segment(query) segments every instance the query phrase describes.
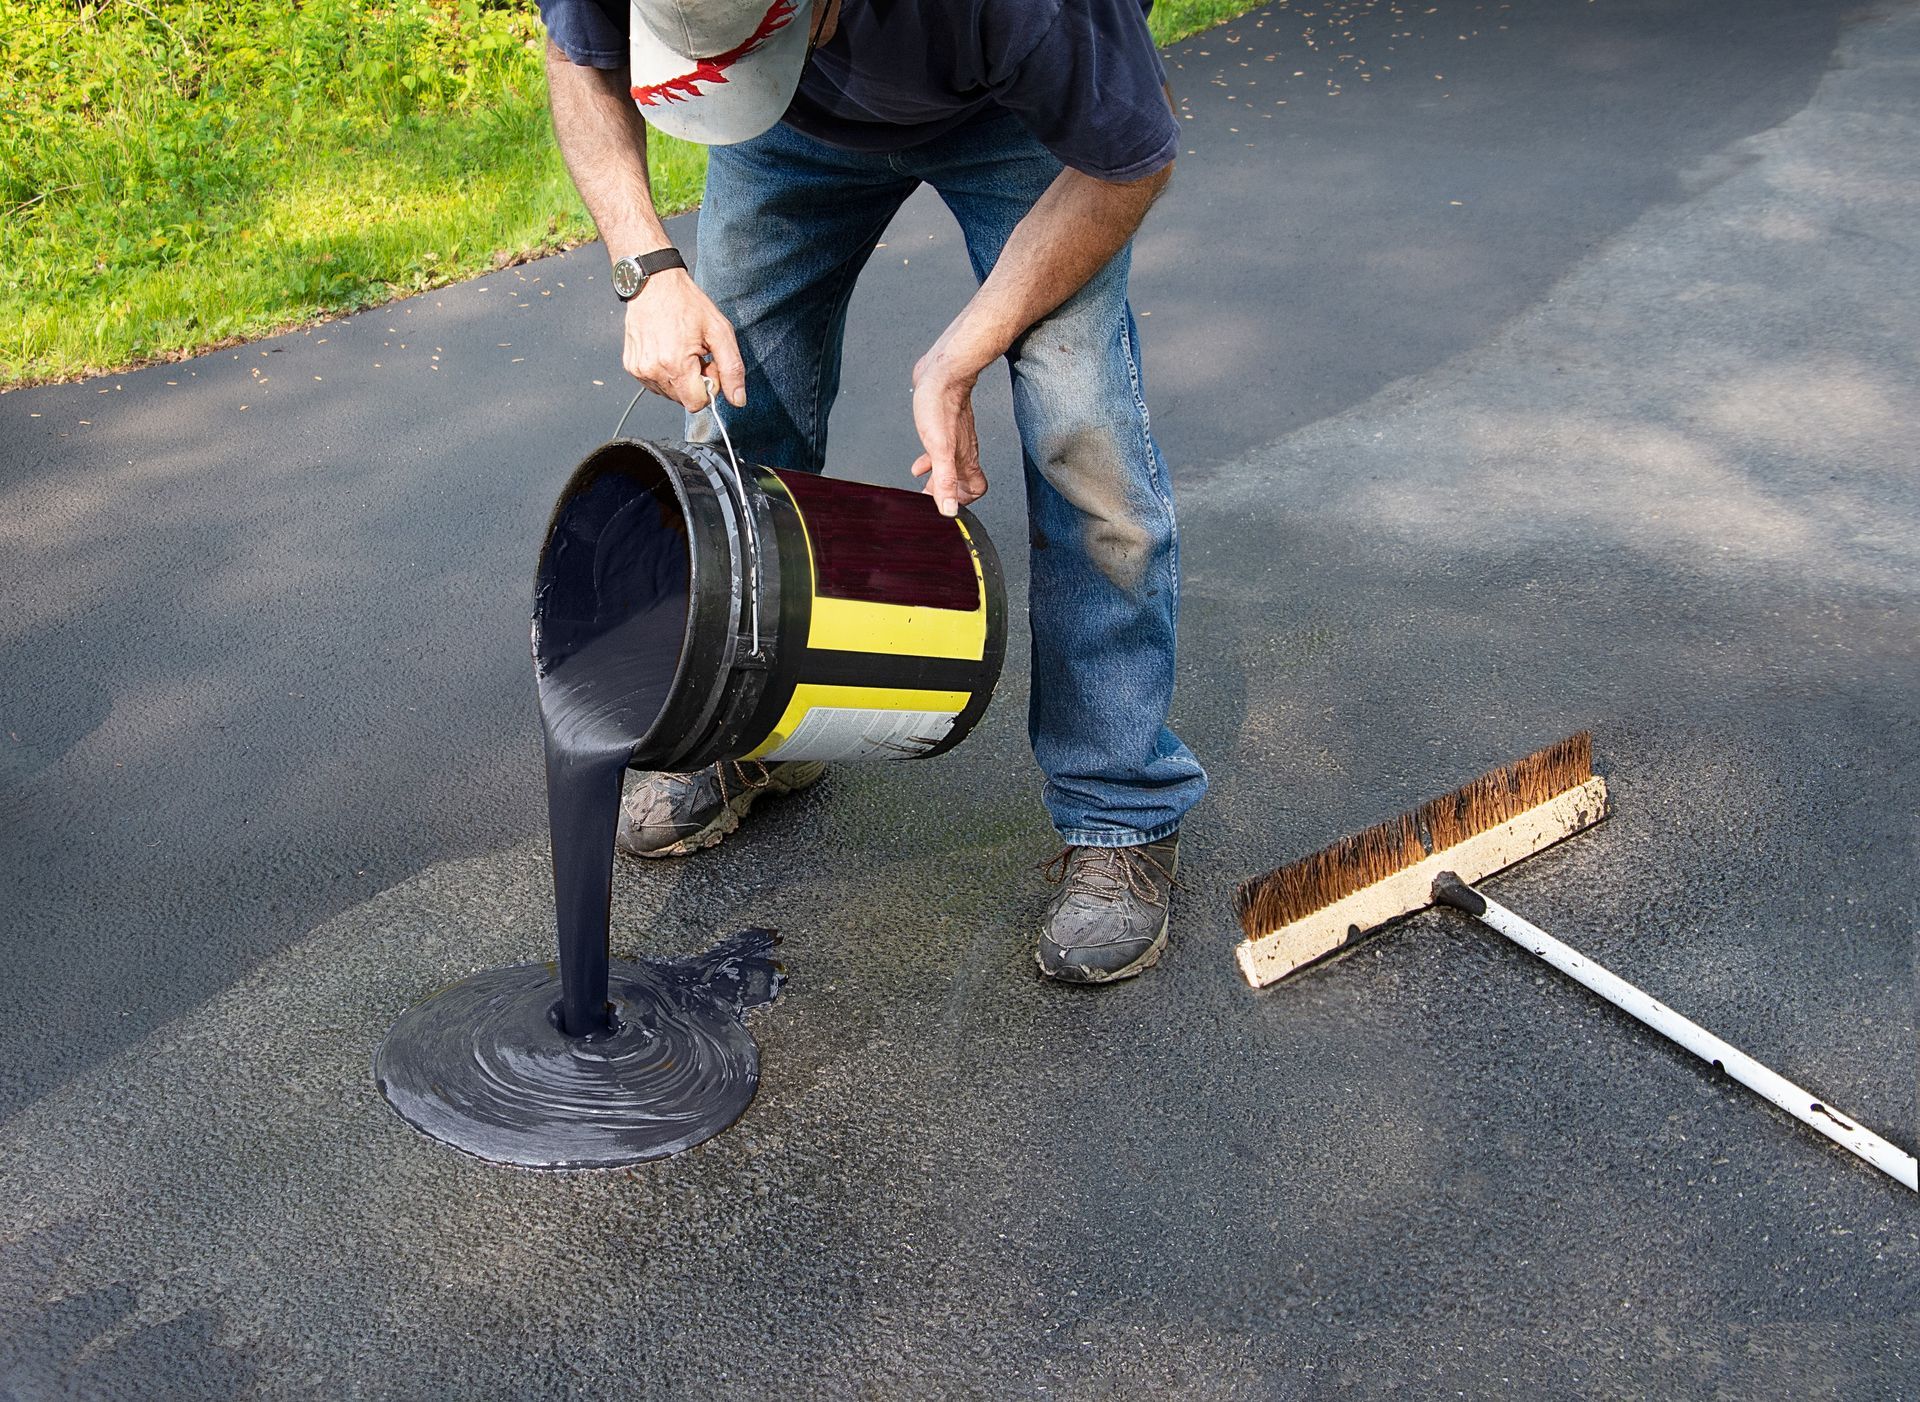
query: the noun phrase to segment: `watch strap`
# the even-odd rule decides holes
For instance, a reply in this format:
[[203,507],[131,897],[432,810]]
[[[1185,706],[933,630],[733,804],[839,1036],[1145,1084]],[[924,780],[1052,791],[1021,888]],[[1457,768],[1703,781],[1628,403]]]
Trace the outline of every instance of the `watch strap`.
[[671,269],[683,269],[687,266],[679,250],[671,245],[636,257],[634,261],[646,277]]

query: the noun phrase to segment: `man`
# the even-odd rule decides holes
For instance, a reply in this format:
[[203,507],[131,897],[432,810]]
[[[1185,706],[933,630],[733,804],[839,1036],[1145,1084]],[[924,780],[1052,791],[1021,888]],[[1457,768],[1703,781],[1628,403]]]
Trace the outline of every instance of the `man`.
[[[843,0],[662,0],[541,0],[555,132],[571,173],[606,243],[625,310],[625,369],[689,411],[688,438],[706,441],[717,411],[743,458],[784,469],[824,470],[827,416],[837,392],[845,317],[855,278],[899,205],[922,182],[934,187],[958,219],[980,287],[912,370],[913,418],[924,450],[911,469],[947,516],[985,493],[970,392],[987,365],[1008,359],[1023,455],[1031,533],[1032,747],[1046,777],[1045,804],[1067,847],[1048,868],[1056,883],[1036,948],[1043,973],[1073,982],[1107,982],[1144,971],[1164,949],[1181,819],[1207,786],[1201,766],[1165,724],[1173,686],[1178,577],[1175,521],[1166,465],[1148,429],[1136,326],[1126,299],[1130,238],[1169,177],[1178,135],[1145,19],[1151,0]],[[813,783],[820,764],[723,764],[697,774],[641,776],[624,800],[619,845],[634,856],[676,856],[720,841],[756,799]],[[712,147],[698,238],[695,284],[651,205],[645,161],[647,124]],[[710,406],[704,376],[717,380],[724,402]]]

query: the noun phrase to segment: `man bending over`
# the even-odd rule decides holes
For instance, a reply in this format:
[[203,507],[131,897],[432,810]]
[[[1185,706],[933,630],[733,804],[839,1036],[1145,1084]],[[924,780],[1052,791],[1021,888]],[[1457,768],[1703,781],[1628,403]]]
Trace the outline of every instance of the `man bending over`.
[[[1041,971],[1072,982],[1107,982],[1144,971],[1164,949],[1181,819],[1207,787],[1202,767],[1166,724],[1173,688],[1178,581],[1176,527],[1167,466],[1148,428],[1137,329],[1127,301],[1130,239],[1170,176],[1178,133],[1145,17],[1152,0],[811,0],[583,0],[542,0],[554,128],[570,171],[614,260],[614,290],[626,300],[624,367],[644,385],[686,407],[690,440],[708,441],[717,411],[743,458],[783,470],[823,471],[829,411],[837,393],[845,319],[855,279],[899,205],[923,182],[935,189],[958,220],[980,286],[912,369],[913,419],[924,450],[911,469],[947,516],[986,493],[970,396],[979,375],[1003,356],[1010,366],[1030,522],[1031,738],[1050,816],[1065,844],[1036,945]],[[757,799],[814,783],[823,765],[744,762],[684,775],[639,775],[623,801],[619,846],[638,857],[678,856],[719,842]],[[694,281],[653,209],[645,164],[648,125],[711,147]],[[702,377],[717,379],[724,401],[711,410]]]

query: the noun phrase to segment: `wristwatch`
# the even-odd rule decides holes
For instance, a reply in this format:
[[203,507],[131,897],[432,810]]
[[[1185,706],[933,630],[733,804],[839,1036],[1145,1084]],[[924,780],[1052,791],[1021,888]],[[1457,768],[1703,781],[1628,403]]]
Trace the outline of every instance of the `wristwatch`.
[[621,257],[612,264],[612,281],[615,292],[622,302],[630,301],[641,292],[650,277],[668,269],[685,269],[686,265],[680,253],[676,248],[670,246],[635,257]]

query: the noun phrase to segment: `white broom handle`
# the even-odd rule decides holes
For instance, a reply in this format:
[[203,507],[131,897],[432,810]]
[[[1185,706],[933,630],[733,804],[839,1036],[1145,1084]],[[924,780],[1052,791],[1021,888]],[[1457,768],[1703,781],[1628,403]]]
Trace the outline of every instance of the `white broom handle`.
[[1494,930],[1701,1058],[1912,1190],[1920,1191],[1920,1168],[1915,1157],[1856,1123],[1736,1048],[1492,900],[1462,882],[1459,889],[1479,898],[1485,909],[1473,912],[1471,905],[1461,906]]

